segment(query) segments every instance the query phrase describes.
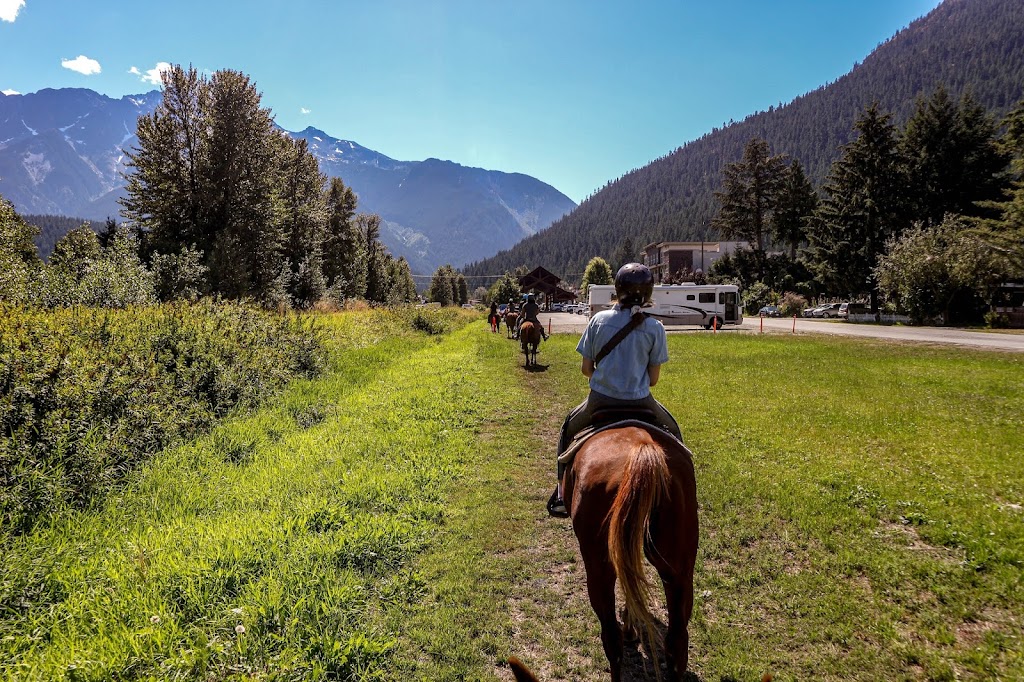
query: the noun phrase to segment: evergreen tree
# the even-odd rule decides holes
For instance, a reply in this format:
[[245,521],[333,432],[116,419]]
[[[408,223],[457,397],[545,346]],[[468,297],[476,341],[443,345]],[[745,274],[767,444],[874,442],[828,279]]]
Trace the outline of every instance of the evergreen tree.
[[327,287],[323,270],[323,246],[326,238],[328,214],[323,188],[326,178],[320,173],[317,160],[309,151],[305,140],[295,140],[281,135],[282,175],[280,189],[284,215],[285,230],[289,237],[285,255],[292,267],[291,295],[296,304],[302,307],[310,306],[322,297]]
[[401,305],[411,303],[418,300],[415,283],[408,263],[403,256],[396,260],[392,260],[389,265],[389,279],[391,283],[391,294],[389,303],[393,305]]
[[1021,101],[1007,117],[1004,123],[1006,132],[1002,140],[1003,150],[1011,160],[1011,181],[1002,201],[989,203],[989,207],[995,210],[997,217],[979,221],[976,233],[995,252],[1005,258],[1008,264],[1008,277],[1024,278],[1024,101]]
[[616,270],[626,264],[637,261],[638,255],[637,251],[633,244],[633,240],[628,235],[615,253],[615,266]]
[[358,229],[354,221],[357,203],[356,195],[340,178],[332,177],[326,194],[327,224],[323,250],[324,274],[328,286],[347,298],[361,297],[365,294],[366,282],[366,252]]
[[768,231],[772,213],[778,200],[779,190],[784,178],[785,166],[782,156],[772,156],[767,141],[755,138],[747,143],[741,161],[727,164],[723,170],[723,189],[713,194],[722,207],[712,222],[713,227],[719,229],[723,237],[732,240],[746,240],[752,243],[756,251],[764,251],[764,237]]
[[870,293],[873,310],[877,310],[877,285],[873,271],[888,239],[898,235],[908,223],[909,208],[905,194],[906,178],[899,142],[899,133],[888,114],[882,114],[876,102],[866,110],[855,124],[856,139],[844,147],[842,155],[833,165],[824,189],[825,195],[809,235],[811,267],[821,285],[829,294],[856,297],[866,292]]
[[187,71],[176,66],[162,73],[163,98],[152,114],[139,117],[137,124],[138,149],[128,153],[126,197],[120,200],[125,218],[150,232],[153,248],[163,253],[176,253],[189,244],[206,254],[212,250],[215,233],[203,208],[208,205],[207,186],[203,183],[204,168],[208,161],[208,85],[191,66]]
[[453,305],[456,302],[457,288],[453,286],[455,282],[455,272],[451,265],[446,264],[437,268],[433,274],[428,292],[428,300],[439,303],[443,306]]
[[795,261],[798,247],[807,240],[807,232],[818,206],[819,200],[812,184],[804,173],[803,168],[798,160],[793,160],[785,170],[780,186],[776,205],[771,218],[771,226],[774,239],[779,243],[788,245],[790,249],[790,258]]
[[976,217],[980,210],[976,202],[987,202],[999,198],[1004,183],[1001,177],[1008,160],[997,147],[995,122],[969,95],[965,95],[958,106],[944,87],[938,87],[929,99],[918,98],[913,116],[907,122],[902,140],[902,151],[906,160],[910,195],[914,203],[914,216],[928,224],[938,224],[947,213]]

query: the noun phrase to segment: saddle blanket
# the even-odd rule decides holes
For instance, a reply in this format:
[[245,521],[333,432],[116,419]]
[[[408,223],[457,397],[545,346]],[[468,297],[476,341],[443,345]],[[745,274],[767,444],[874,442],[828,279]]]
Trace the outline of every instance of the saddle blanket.
[[572,462],[577,452],[584,443],[596,434],[609,429],[633,426],[655,430],[686,447],[674,434],[652,423],[637,419],[627,419],[596,427],[589,427],[582,430],[574,439],[567,449],[557,459],[558,463],[568,467]]

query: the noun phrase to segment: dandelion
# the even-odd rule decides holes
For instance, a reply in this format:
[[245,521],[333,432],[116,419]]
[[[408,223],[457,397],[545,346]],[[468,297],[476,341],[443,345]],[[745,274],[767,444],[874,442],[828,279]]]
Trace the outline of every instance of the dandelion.
[[161,619],[159,615],[152,615],[150,619],[150,622],[155,625],[160,623]]
[[236,633],[241,634],[245,633],[245,628],[243,624],[238,624],[235,628]]

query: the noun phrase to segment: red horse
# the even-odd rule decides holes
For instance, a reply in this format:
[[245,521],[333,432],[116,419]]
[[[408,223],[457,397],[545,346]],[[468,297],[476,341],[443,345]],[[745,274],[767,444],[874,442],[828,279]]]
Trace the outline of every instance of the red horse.
[[592,607],[600,621],[602,644],[609,662],[613,682],[621,680],[623,634],[615,614],[615,585],[617,579],[623,593],[627,627],[640,626],[638,633],[646,641],[656,666],[658,642],[656,622],[649,605],[652,589],[644,573],[643,556],[655,567],[663,583],[669,624],[663,645],[670,680],[681,680],[688,664],[688,625],[693,611],[693,577],[698,544],[698,527],[696,487],[692,456],[686,447],[661,430],[639,426],[621,426],[598,432],[581,446],[564,477],[564,494],[586,569],[588,593]]
[[541,331],[539,326],[531,321],[524,321],[520,327],[519,336],[522,351],[526,357],[525,367],[529,368],[537,363],[537,354],[539,345],[541,341]]

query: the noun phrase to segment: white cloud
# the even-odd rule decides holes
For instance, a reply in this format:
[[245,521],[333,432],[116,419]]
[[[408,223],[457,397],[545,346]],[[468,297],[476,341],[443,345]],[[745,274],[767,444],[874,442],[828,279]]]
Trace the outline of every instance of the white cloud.
[[6,89],[1,92],[5,95],[20,95],[21,93],[15,90],[11,89]]
[[307,108],[303,107],[300,108],[300,113],[304,115],[311,113],[311,110]]
[[158,86],[162,85],[161,73],[171,69],[171,65],[166,62],[158,62],[153,69],[150,69],[145,72],[140,71],[137,67],[133,66],[129,69],[129,73],[138,76],[140,80]]
[[61,63],[63,67],[84,75],[91,75],[101,73],[101,67],[98,61],[88,58],[82,54],[73,60],[63,59]]
[[0,20],[10,22],[14,22],[20,10],[25,4],[25,0],[0,0]]

